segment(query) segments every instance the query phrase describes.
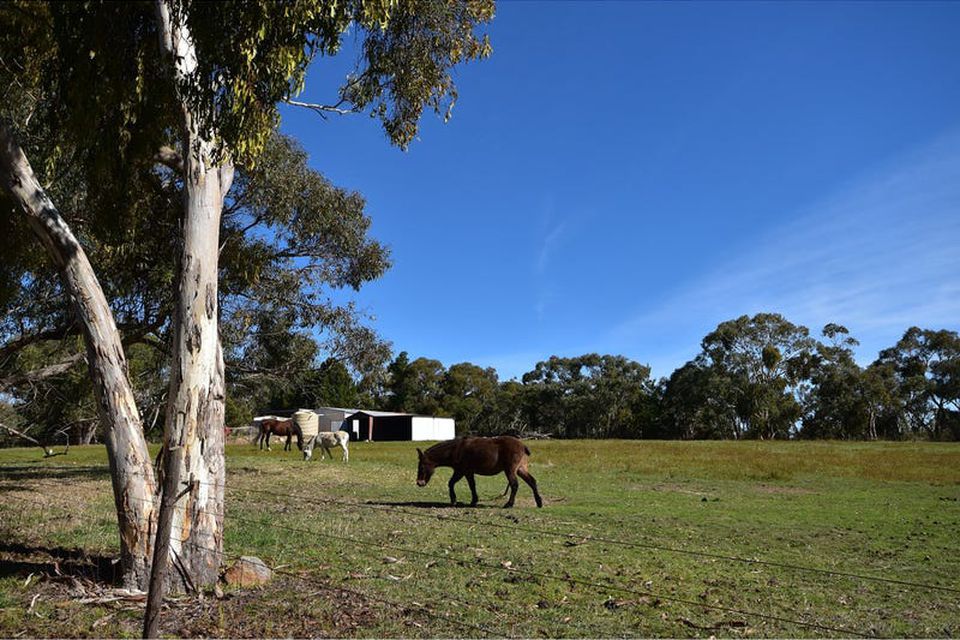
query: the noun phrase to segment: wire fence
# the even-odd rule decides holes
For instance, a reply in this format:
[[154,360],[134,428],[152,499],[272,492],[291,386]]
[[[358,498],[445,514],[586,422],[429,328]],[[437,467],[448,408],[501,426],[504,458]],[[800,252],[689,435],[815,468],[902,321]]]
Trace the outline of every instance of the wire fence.
[[[873,637],[876,633],[778,613],[771,613],[712,603],[649,589],[641,589],[631,584],[603,583],[566,572],[559,574],[468,557],[437,553],[379,539],[293,524],[283,521],[276,512],[266,512],[260,520],[232,511],[227,520],[257,529],[289,532],[300,536],[295,552],[302,553],[305,540],[317,540],[315,551],[320,552],[320,541],[328,545],[335,540],[382,552],[387,551],[454,565],[462,572],[488,571],[577,586],[602,595],[620,594],[760,620],[779,625],[844,636]],[[443,513],[427,513],[401,507],[276,491],[232,486],[228,484],[218,488],[254,495],[268,495],[275,501],[295,502],[295,507],[306,504],[331,507],[348,512],[371,510],[441,522],[457,522],[490,529],[586,542],[740,563],[834,578],[853,579],[881,584],[951,593],[960,593],[955,587],[845,571],[839,571],[655,544],[573,532],[563,532],[517,524],[512,525]],[[485,636],[510,637],[516,635],[516,628],[469,622],[460,614],[435,611],[426,606],[394,601],[381,592],[371,593],[281,569],[275,569],[275,573],[297,579],[323,590],[350,594],[397,609],[405,615],[421,614],[439,623],[448,624],[473,634],[480,632]],[[504,618],[504,610],[481,603],[469,602],[431,589],[428,580],[417,583],[421,593],[432,596],[436,602],[446,601],[472,613],[482,612],[498,620]],[[567,620],[550,622],[559,635],[571,635],[571,631],[586,638],[610,635],[608,628]],[[245,554],[238,554],[187,544],[217,554],[225,560],[259,553],[254,549]],[[43,480],[31,480],[30,485],[58,487]],[[54,516],[49,522],[63,521],[64,516]],[[45,510],[50,508],[49,504],[36,502]],[[285,543],[285,552],[290,550],[291,543]],[[29,502],[23,495],[15,498]],[[219,515],[200,511],[212,516]]]
[[[280,492],[273,490],[256,489],[195,481],[207,487],[227,489],[257,495],[264,495],[276,499],[295,499],[303,503],[350,509],[365,509],[402,514],[407,516],[429,520],[444,520],[488,528],[535,534],[583,542],[600,543],[629,548],[635,548],[694,557],[784,569],[800,572],[853,579],[868,582],[882,583],[929,590],[960,594],[960,587],[950,586],[854,572],[775,561],[754,557],[746,557],[693,549],[687,549],[655,543],[612,538],[585,532],[561,532],[523,525],[510,525],[502,523],[461,517],[447,513],[424,513],[420,510],[406,509],[398,505],[386,505],[368,502],[362,502],[289,492]],[[68,470],[104,470],[100,467],[59,467]]]
[[[285,495],[277,492],[239,487],[234,490],[255,494],[268,495],[277,498],[295,498],[303,502],[321,505],[332,505],[341,507],[374,509],[379,511],[392,510],[413,517],[444,520],[469,524],[489,528],[536,534],[540,535],[584,542],[602,543],[609,545],[687,555],[707,559],[715,559],[752,565],[772,567],[829,576],[850,578],[868,582],[876,582],[960,594],[960,588],[859,573],[812,567],[789,563],[715,553],[707,551],[686,549],[650,543],[617,539],[581,532],[561,532],[521,525],[509,525],[502,523],[460,517],[447,514],[430,515],[402,508],[368,503],[317,497],[291,493]],[[211,483],[201,483],[210,486],[217,486]]]
[[[605,595],[616,593],[685,605],[691,607],[741,616],[834,634],[862,637],[871,637],[872,633],[835,625],[709,603],[655,591],[617,584],[605,584],[568,574],[560,575],[532,570],[517,566],[507,566],[474,558],[441,554],[349,535],[345,540],[350,543],[381,551],[397,552],[434,561],[455,564],[459,569],[468,571],[482,569],[501,572],[584,587]],[[266,522],[233,513],[230,519],[245,525],[295,533],[317,540],[329,540],[325,531],[314,528],[293,526],[280,522],[273,516]],[[474,631],[483,631],[485,635],[509,637],[511,633],[465,622],[448,615],[442,615],[446,621]],[[314,581],[328,589],[348,591],[361,595],[367,599],[409,609],[408,605],[394,602],[380,596]],[[591,637],[610,634],[607,630],[576,624],[565,623],[574,629]],[[235,559],[241,556],[212,549],[203,549]],[[302,575],[280,570],[279,574],[304,579]],[[307,496],[285,495],[286,499],[307,500]],[[206,515],[216,516],[216,514],[200,511]],[[472,603],[464,603],[472,607],[477,607]]]

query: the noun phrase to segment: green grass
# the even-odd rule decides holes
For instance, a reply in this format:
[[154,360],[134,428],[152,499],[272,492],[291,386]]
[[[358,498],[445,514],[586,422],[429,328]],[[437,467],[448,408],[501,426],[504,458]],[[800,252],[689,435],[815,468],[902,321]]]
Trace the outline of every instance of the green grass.
[[[171,634],[235,636],[476,637],[486,635],[530,637],[813,637],[849,635],[842,630],[885,637],[946,637],[960,634],[960,561],[956,552],[960,515],[960,445],[927,443],[532,441],[531,470],[539,482],[546,508],[536,510],[530,491],[522,482],[515,510],[500,509],[504,478],[479,478],[480,508],[446,508],[448,469],[441,469],[427,488],[417,488],[414,443],[354,443],[350,463],[299,460],[297,453],[261,452],[249,445],[231,445],[227,452],[228,483],[225,546],[227,553],[258,556],[283,572],[271,586],[197,604],[178,626],[164,626]],[[104,450],[99,447],[76,447],[66,456],[43,460],[37,449],[0,450],[0,540],[42,549],[79,547],[92,556],[115,554],[116,536]],[[45,580],[23,586],[31,566],[13,565],[9,553],[0,553],[0,636],[139,635],[139,612],[75,605],[44,590]],[[948,587],[948,591],[813,571],[804,568]],[[465,480],[457,486],[458,498],[470,500]],[[789,567],[718,557],[760,560]],[[331,585],[358,593],[329,591]],[[30,601],[42,594],[28,615]]]

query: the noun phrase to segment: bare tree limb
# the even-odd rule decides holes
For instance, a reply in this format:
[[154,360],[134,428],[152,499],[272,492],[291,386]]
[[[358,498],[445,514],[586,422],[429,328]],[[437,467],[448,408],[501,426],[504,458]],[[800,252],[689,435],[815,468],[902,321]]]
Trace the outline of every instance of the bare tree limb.
[[346,115],[358,112],[356,108],[345,109],[335,105],[325,105],[317,103],[308,103],[290,99],[286,99],[284,102],[292,106],[296,106],[312,110],[325,119],[327,118],[327,113],[333,113],[341,115]]
[[84,352],[77,352],[55,364],[21,374],[12,375],[5,378],[0,378],[0,389],[4,389],[22,384],[38,382],[53,376],[59,375],[67,371],[75,365],[85,359],[86,355]]
[[80,328],[75,321],[71,321],[70,324],[32,334],[23,335],[1,346],[0,347],[0,361],[4,360],[11,355],[29,345],[46,340],[62,339],[70,335],[78,335],[80,332]]
[[65,455],[66,451],[60,453],[56,453],[51,449],[47,447],[34,438],[5,424],[0,423],[0,427],[9,432],[23,439],[33,443],[42,449],[44,453],[44,457],[52,457],[58,455]]

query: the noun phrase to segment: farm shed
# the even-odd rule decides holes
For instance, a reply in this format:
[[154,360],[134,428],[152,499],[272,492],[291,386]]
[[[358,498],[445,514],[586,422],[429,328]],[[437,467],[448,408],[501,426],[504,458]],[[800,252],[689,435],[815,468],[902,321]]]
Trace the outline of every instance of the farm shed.
[[360,409],[354,408],[328,407],[318,407],[313,410],[319,415],[320,431],[337,431],[342,429],[350,431],[341,426],[346,417],[361,411]]
[[391,441],[415,441],[451,439],[455,437],[455,421],[451,418],[442,418],[401,413],[361,410],[346,417],[341,428],[349,432],[352,440]]

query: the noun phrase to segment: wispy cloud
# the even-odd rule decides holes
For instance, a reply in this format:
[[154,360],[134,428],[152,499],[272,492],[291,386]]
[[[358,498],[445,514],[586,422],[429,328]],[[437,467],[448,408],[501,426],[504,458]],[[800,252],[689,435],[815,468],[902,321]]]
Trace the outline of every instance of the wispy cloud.
[[564,220],[553,225],[547,232],[541,241],[536,263],[536,271],[539,275],[545,273],[552,256],[562,241],[564,233],[567,227],[567,222]]
[[550,266],[558,252],[562,251],[563,245],[567,239],[571,219],[569,215],[558,217],[555,201],[553,194],[548,194],[545,200],[540,221],[540,236],[539,243],[535,251],[535,261],[533,265],[533,270],[537,291],[533,310],[538,321],[542,321],[546,316],[548,307],[556,296],[556,288],[550,273]]
[[[667,354],[686,350],[675,347],[689,342],[693,354],[701,338],[721,321],[746,313],[775,311],[816,331],[829,321],[844,324],[863,342],[859,354],[863,361],[871,361],[879,349],[893,344],[907,327],[914,324],[934,328],[957,328],[960,321],[960,131],[953,131],[917,152],[904,157],[799,213],[791,222],[759,237],[749,250],[680,286],[674,295],[654,309],[641,309],[610,332],[608,343],[646,348],[652,335],[661,337],[650,353],[654,360],[666,361]],[[656,372],[666,376],[670,369]]]

